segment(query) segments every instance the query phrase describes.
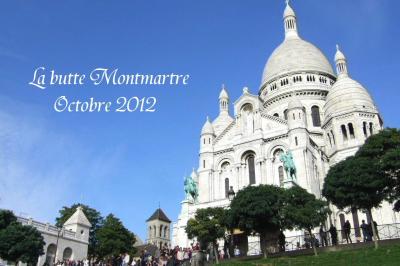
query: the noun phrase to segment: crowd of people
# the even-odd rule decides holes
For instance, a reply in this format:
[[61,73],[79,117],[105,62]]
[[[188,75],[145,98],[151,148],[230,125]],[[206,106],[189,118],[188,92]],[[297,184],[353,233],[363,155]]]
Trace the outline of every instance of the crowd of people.
[[[304,247],[309,248],[315,243],[316,247],[322,246],[323,247],[331,245],[335,246],[339,244],[338,237],[338,232],[335,226],[333,225],[330,226],[329,230],[325,230],[325,228],[322,224],[319,229],[319,238],[314,235],[306,235],[304,243],[305,241]],[[355,242],[365,242],[372,241],[374,236],[372,225],[373,225],[375,230],[377,239],[380,239],[376,222],[366,224],[364,219],[359,227],[353,229],[355,233],[354,238]],[[350,222],[346,220],[342,228],[342,244],[346,241],[347,245],[353,243],[352,234],[352,228]],[[362,232],[362,237],[357,233]],[[300,248],[299,243],[297,248]]]
[[[235,258],[243,255],[236,244],[230,253],[226,245],[220,248],[216,247],[214,250],[210,247],[202,251],[200,247],[199,243],[195,243],[189,248],[184,248],[177,246],[171,249],[167,245],[160,249],[156,249],[151,252],[145,249],[141,251],[138,257],[132,257],[127,253],[123,254],[107,261],[100,261],[92,262],[86,259],[81,261],[68,260],[58,261],[54,264],[57,266],[90,266],[94,265],[99,266],[180,266],[187,266],[192,265],[196,266],[203,265],[205,261],[215,261],[214,251],[220,261],[231,257],[231,253]],[[338,237],[338,232],[335,226],[331,225],[327,231],[323,225],[321,225],[317,234],[305,234],[303,246],[297,241],[297,249],[310,248],[314,245],[317,247],[323,247],[332,245],[334,246],[339,244]],[[342,243],[353,243],[352,234],[352,229],[362,233],[362,237],[356,233],[354,240],[358,242],[362,241],[367,242],[373,240],[373,225],[375,230],[377,239],[379,239],[378,229],[376,222],[366,224],[364,219],[358,228],[352,228],[348,220],[343,224],[342,231]],[[280,231],[277,244],[279,252],[284,252],[288,243],[283,232]]]
[[[88,259],[83,260],[79,260],[75,261],[75,260],[66,259],[64,260],[59,260],[54,264],[57,266],[90,266],[90,263]],[[48,266],[48,263],[43,264],[46,266]]]
[[203,258],[200,249],[199,243],[195,243],[189,248],[184,248],[177,246],[175,248],[171,249],[166,246],[160,249],[155,250],[154,254],[152,254],[146,250],[142,250],[139,258],[132,260],[130,266],[165,266],[188,265],[199,265]]

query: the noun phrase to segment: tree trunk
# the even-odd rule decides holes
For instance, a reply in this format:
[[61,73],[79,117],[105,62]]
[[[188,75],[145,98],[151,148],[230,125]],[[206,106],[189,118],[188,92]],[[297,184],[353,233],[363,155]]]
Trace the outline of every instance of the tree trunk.
[[260,238],[261,240],[261,236],[262,234],[265,236],[262,239],[262,246],[264,246],[264,250],[263,251],[265,260],[267,257],[268,252],[267,241],[267,233],[265,232],[263,232],[265,233],[260,234]]
[[215,245],[215,243],[213,243],[212,246],[213,252],[216,260],[216,264],[219,264],[219,255],[216,250]]
[[319,256],[318,255],[315,243],[316,243],[315,238],[316,237],[312,234],[311,229],[308,229],[311,239],[311,243],[313,248],[314,254],[315,256]]
[[373,237],[374,242],[375,250],[378,249],[379,245],[378,242],[377,233],[375,227],[371,209],[369,211],[368,209],[371,221],[371,225],[372,229]]

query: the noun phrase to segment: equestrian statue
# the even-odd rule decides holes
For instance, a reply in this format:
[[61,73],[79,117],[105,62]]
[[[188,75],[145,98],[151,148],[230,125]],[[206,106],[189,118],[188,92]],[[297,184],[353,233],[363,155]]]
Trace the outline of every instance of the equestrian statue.
[[189,176],[185,178],[184,183],[184,188],[186,195],[186,199],[188,200],[192,200],[196,203],[197,203],[198,197],[198,185],[196,181],[190,176]]
[[286,172],[287,178],[291,181],[295,181],[297,180],[296,173],[296,169],[291,151],[287,151],[285,155],[285,153],[282,153],[280,156],[280,161],[283,162],[283,165]]

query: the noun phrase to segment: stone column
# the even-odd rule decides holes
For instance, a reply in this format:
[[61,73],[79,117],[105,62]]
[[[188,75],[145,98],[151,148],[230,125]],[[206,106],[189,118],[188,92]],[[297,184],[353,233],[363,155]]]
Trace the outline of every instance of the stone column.
[[236,182],[235,191],[237,192],[240,188],[240,164],[236,164],[234,168],[235,174],[235,178]]

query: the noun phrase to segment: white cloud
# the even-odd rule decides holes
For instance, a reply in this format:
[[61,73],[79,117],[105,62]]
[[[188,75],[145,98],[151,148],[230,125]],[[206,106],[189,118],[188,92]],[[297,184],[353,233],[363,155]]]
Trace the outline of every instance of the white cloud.
[[12,209],[17,213],[47,222],[53,223],[59,209],[65,205],[80,201],[83,194],[88,186],[79,186],[79,184],[86,184],[91,180],[99,181],[110,173],[118,159],[118,150],[111,152],[110,157],[107,151],[92,157],[94,151],[92,151],[73,137],[59,130],[41,115],[41,109],[31,104],[23,104],[0,96],[0,208]]

